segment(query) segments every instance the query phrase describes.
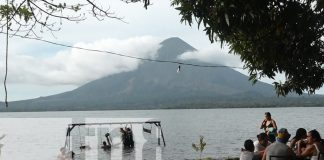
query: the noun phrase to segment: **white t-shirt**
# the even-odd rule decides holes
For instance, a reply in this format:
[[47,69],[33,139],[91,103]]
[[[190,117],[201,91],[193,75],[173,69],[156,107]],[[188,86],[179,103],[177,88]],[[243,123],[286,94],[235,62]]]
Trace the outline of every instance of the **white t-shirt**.
[[266,147],[260,144],[259,141],[255,141],[254,144],[255,148],[255,152],[257,152],[257,153],[261,151],[265,151],[263,150],[267,149],[265,148],[271,144],[269,141]]
[[254,153],[249,151],[241,151],[240,158],[240,160],[252,160],[254,155]]

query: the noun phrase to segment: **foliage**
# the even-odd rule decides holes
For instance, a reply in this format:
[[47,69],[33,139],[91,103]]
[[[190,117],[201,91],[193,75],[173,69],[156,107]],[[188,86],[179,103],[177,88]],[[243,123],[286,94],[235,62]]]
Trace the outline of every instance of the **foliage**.
[[[84,0],[80,3],[77,1],[69,1],[47,0],[11,0],[6,4],[0,4],[0,26],[1,32],[6,28],[7,20],[8,22],[10,31],[16,33],[20,32],[25,34],[25,36],[37,36],[39,32],[50,31],[58,31],[64,20],[77,22],[82,21],[86,19],[88,15],[95,17],[99,20],[103,20],[105,18],[111,18],[121,20],[123,20],[119,17],[115,16],[114,12],[111,12],[109,6],[103,7],[103,2],[92,0]],[[133,3],[143,1],[141,0],[120,0],[129,3]],[[149,5],[150,1],[148,0],[143,0],[144,6],[145,8]]]
[[[196,152],[200,153],[199,154],[199,160],[203,159],[202,158],[202,155],[206,145],[206,141],[205,143],[204,138],[203,136],[200,136],[199,142],[198,144],[194,144],[193,142],[192,147]],[[205,160],[211,159],[209,158],[205,158]]]
[[182,17],[181,21],[191,25],[196,21],[199,27],[203,26],[205,31],[211,42],[220,41],[222,45],[225,43],[230,47],[230,53],[236,54],[240,55],[241,60],[245,63],[245,68],[249,69],[250,78],[254,83],[262,77],[274,78],[277,74],[281,73],[285,74],[286,80],[283,82],[275,82],[274,84],[278,95],[286,95],[290,92],[294,92],[301,94],[306,91],[311,94],[321,87],[324,81],[324,71],[323,67],[324,61],[324,44],[323,40],[324,28],[324,4],[323,0],[268,0],[264,1],[256,0],[173,0],[172,5],[176,7]]

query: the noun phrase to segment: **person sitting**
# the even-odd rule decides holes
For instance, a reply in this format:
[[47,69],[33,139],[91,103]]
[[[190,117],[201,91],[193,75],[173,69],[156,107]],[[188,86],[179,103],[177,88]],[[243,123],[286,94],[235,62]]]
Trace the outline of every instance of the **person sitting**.
[[307,133],[305,129],[304,128],[300,128],[298,129],[297,129],[295,137],[292,138],[290,142],[289,147],[293,149],[293,152],[294,150],[296,154],[297,150],[297,143],[299,143],[304,147],[306,147],[306,143],[304,143],[304,139],[306,139],[307,135]]
[[265,112],[265,119],[262,121],[260,129],[264,129],[265,133],[269,136],[269,140],[271,143],[275,142],[276,138],[277,125],[276,124],[275,120],[271,118],[271,116],[270,112]]
[[[298,148],[298,155],[302,157],[311,157],[311,159],[309,160],[324,160],[324,141],[321,137],[318,131],[314,130],[312,130],[308,132],[307,137],[307,142],[309,145],[305,148],[307,149],[303,150],[299,147]],[[321,157],[320,155],[321,153]]]
[[107,144],[106,141],[103,141],[103,145],[100,147],[104,150],[110,150],[111,149],[111,145]]
[[112,142],[110,138],[110,134],[108,133],[107,133],[105,135],[107,142],[105,141],[103,141],[103,146],[101,148],[105,150],[107,150],[111,149],[112,143],[110,142]]
[[268,135],[265,133],[261,133],[257,135],[257,138],[258,140],[254,142],[255,152],[255,158],[253,159],[260,160],[261,160],[265,150],[267,146],[269,146],[271,144],[268,140]]
[[251,139],[249,139],[245,141],[244,144],[244,149],[242,148],[240,156],[240,160],[252,160],[254,156],[254,148],[255,150],[253,142]]
[[283,159],[287,160],[291,160],[295,158],[296,156],[292,149],[288,146],[286,144],[288,141],[291,135],[289,133],[287,129],[283,128],[281,128],[278,132],[276,142],[273,143],[267,147],[263,155],[263,156],[262,160],[270,160],[270,156],[271,158],[271,160],[283,160]]

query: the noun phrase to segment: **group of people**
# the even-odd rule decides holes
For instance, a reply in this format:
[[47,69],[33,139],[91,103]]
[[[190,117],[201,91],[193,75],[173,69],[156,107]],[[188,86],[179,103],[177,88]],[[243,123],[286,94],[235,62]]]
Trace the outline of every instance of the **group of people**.
[[[124,149],[125,148],[133,148],[134,146],[134,142],[132,129],[130,128],[125,127],[125,130],[124,128],[120,128],[121,137]],[[102,149],[106,150],[110,150],[112,146],[112,141],[109,133],[106,133],[105,136],[106,137],[106,141],[103,141],[103,143],[101,147]]]
[[271,114],[268,112],[265,113],[265,118],[262,122],[260,128],[265,131],[257,135],[257,141],[253,142],[250,138],[244,142],[244,147],[241,152],[240,160],[295,160],[293,159],[302,160],[306,159],[311,160],[324,160],[324,141],[317,130],[312,130],[307,132],[304,128],[297,129],[296,134],[293,138],[290,139],[291,135],[286,128],[282,128],[278,130],[276,122],[271,118]]

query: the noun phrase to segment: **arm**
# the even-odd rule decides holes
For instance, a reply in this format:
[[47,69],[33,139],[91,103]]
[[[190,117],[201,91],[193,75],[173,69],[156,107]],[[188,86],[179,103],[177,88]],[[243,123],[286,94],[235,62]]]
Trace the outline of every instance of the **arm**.
[[313,152],[315,148],[314,149],[314,145],[309,145],[311,146],[308,146],[305,150],[301,152],[300,156],[305,157],[314,155],[313,154]]
[[[299,144],[296,143],[296,139],[293,138],[290,143],[289,146],[290,148],[294,148],[296,144],[297,145]],[[297,148],[298,148],[298,147],[297,146]]]
[[267,150],[265,150],[263,156],[262,155],[262,160],[266,160]]
[[277,126],[275,120],[272,120],[273,128],[277,129]]
[[264,119],[261,124],[260,129],[264,129],[266,124],[266,119]]

